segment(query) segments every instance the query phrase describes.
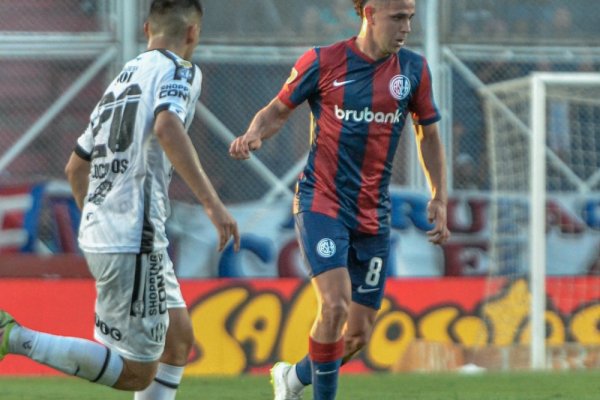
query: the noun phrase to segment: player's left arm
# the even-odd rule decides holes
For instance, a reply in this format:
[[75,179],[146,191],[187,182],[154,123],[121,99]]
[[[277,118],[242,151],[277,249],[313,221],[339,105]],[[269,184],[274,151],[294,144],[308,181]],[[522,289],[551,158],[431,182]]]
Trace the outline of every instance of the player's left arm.
[[161,146],[175,170],[191,190],[203,206],[206,213],[217,230],[219,237],[218,251],[223,251],[230,238],[233,238],[233,246],[235,251],[239,250],[240,244],[240,238],[237,223],[222,202],[204,169],[192,142],[183,125],[180,118],[174,112],[164,110],[158,113],[155,119],[154,132]]
[[83,208],[85,197],[87,193],[89,182],[90,162],[80,157],[76,152],[73,151],[65,167],[65,173],[71,187],[73,195],[77,205],[80,210]]
[[446,165],[444,150],[439,133],[438,123],[434,123],[427,125],[415,125],[419,156],[422,167],[430,188],[432,197],[428,204],[427,210],[429,222],[434,224],[434,228],[427,232],[430,242],[437,244],[442,244],[449,238],[450,233],[447,227],[447,208],[448,196],[447,192]]

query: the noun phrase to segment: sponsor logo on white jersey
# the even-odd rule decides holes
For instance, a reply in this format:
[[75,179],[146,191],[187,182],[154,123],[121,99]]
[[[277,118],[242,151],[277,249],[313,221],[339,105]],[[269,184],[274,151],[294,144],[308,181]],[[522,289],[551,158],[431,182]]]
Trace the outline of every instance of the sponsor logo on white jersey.
[[362,111],[352,110],[345,110],[335,105],[334,110],[336,118],[343,121],[359,122],[363,122],[371,123],[369,122],[386,123],[394,124],[401,122],[402,114],[398,108],[395,112],[388,113],[380,112],[374,112],[366,106]]

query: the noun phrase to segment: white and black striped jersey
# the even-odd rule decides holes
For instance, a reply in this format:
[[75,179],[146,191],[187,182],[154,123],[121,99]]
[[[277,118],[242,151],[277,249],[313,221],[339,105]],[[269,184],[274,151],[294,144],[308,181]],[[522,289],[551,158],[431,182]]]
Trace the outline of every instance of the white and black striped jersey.
[[95,253],[143,253],[167,248],[168,242],[165,231],[165,222],[170,212],[168,189],[172,174],[172,166],[153,132],[155,117],[159,112],[166,110],[177,115],[188,130],[194,115],[196,103],[200,95],[202,77],[200,69],[195,65],[166,50],[153,50],[141,54],[126,64],[120,73],[107,88],[104,95],[91,114],[89,126],[78,139],[75,151],[77,155],[91,162],[88,191],[82,212],[78,243],[83,251]]

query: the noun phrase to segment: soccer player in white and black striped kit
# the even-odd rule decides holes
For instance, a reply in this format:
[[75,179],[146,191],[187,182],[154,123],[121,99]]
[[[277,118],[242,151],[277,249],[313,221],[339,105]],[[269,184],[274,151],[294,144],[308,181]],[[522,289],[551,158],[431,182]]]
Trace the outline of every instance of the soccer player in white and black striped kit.
[[200,95],[202,75],[200,69],[189,61],[198,42],[203,11],[199,0],[154,0],[144,29],[148,39],[148,50],[128,62],[108,87],[91,115],[89,126],[79,138],[66,167],[66,173],[78,205],[82,210],[79,243],[96,283],[95,339],[102,344],[82,339],[57,336],[34,331],[19,325],[6,311],[0,311],[0,360],[7,354],[20,354],[71,375],[123,390],[136,391],[136,400],[174,399],[193,340],[193,332],[186,306],[167,251],[168,242],[165,231],[165,222],[170,212],[168,189],[173,169],[179,174],[202,204],[218,232],[220,251],[232,237],[235,249],[239,249],[239,235],[236,222],[224,206],[203,169],[187,132],[194,115],[195,105]]

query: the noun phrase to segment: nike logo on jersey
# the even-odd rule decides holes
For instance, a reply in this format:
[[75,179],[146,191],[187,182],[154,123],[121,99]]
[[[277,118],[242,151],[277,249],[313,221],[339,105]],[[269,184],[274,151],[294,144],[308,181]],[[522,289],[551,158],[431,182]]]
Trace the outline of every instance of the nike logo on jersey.
[[361,294],[369,293],[381,290],[378,288],[364,288],[362,285],[358,287],[357,292]]
[[333,85],[334,87],[338,87],[342,86],[355,82],[355,80],[338,81],[337,78],[335,81],[334,79]]

